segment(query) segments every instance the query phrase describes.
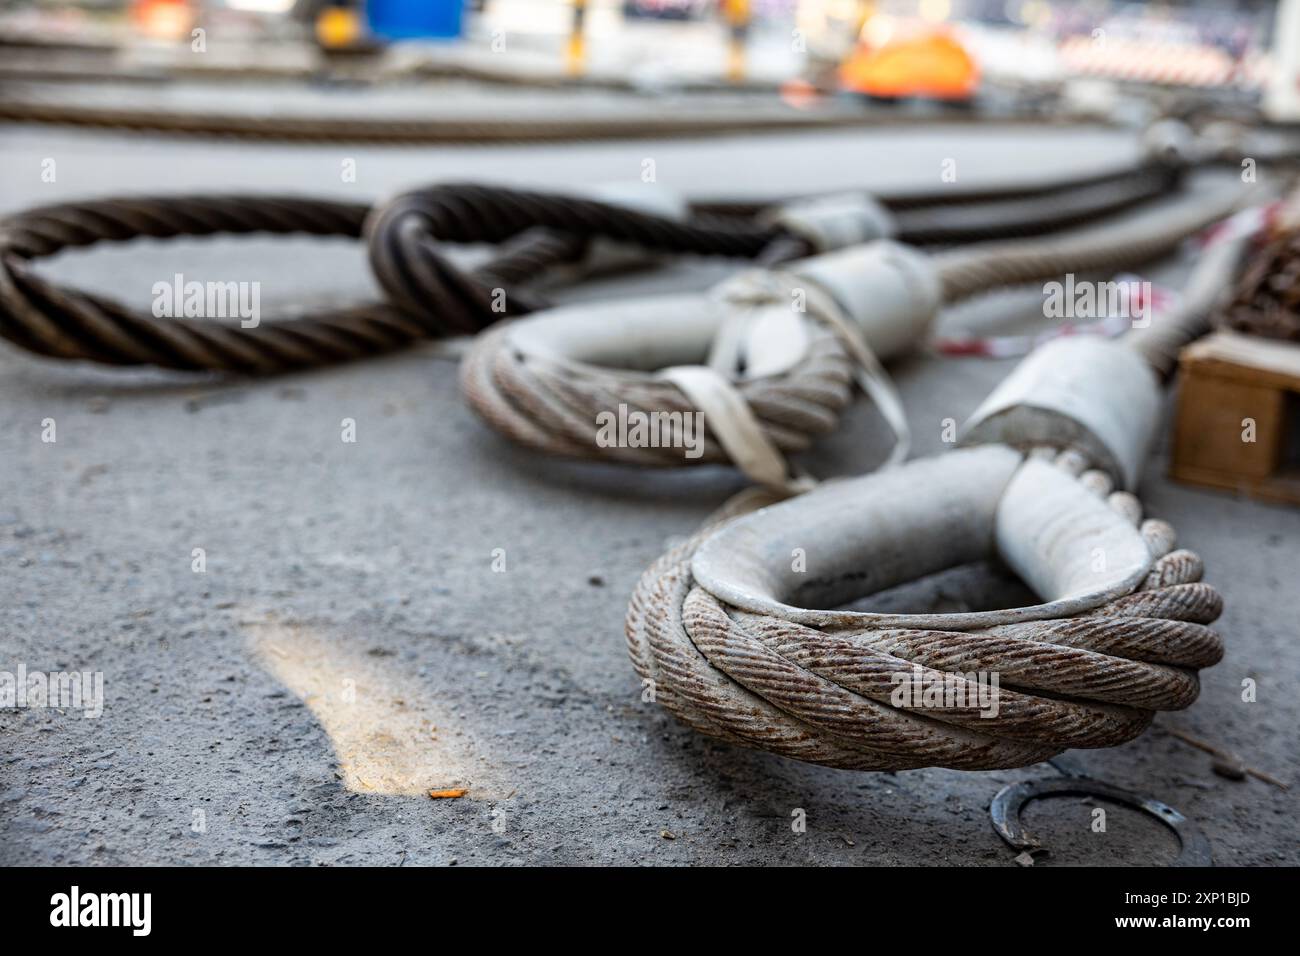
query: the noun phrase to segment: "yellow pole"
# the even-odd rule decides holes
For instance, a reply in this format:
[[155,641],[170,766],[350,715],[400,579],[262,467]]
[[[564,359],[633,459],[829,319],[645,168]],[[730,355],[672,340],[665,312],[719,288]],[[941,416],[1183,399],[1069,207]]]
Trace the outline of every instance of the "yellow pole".
[[734,83],[744,81],[746,73],[746,44],[751,15],[750,0],[724,0],[723,9],[730,28],[727,70],[727,80]]
[[586,59],[585,27],[587,0],[573,0],[573,14],[570,34],[567,47],[566,61],[568,73],[573,76],[581,75],[584,71]]

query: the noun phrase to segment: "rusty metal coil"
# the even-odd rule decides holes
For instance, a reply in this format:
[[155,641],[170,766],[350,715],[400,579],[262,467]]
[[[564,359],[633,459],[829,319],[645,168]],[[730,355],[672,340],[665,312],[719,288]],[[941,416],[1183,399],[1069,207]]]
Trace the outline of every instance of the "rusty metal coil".
[[1249,260],[1233,290],[1231,300],[1217,318],[1218,324],[1229,329],[1273,339],[1300,342],[1300,229],[1284,228],[1278,230]]
[[[1222,639],[1207,626],[1221,614],[1221,598],[1202,580],[1202,561],[1190,551],[1175,550],[1173,529],[1162,521],[1140,521],[1141,507],[1128,493],[1109,494],[1110,481],[1093,470],[1076,479],[1083,489],[1108,501],[1113,512],[1137,528],[1150,554],[1150,570],[1127,592],[1071,615],[1017,619],[1015,610],[939,616],[886,615],[879,621],[840,620],[835,612],[756,612],[704,587],[695,575],[695,555],[735,521],[749,521],[736,535],[758,546],[760,513],[728,514],[658,560],[641,578],[629,606],[625,630],[632,663],[655,700],[692,728],[731,743],[836,768],[882,771],[936,766],[967,770],[999,769],[1034,764],[1066,749],[1114,746],[1141,734],[1157,711],[1185,708],[1199,695],[1196,669],[1213,665],[1222,657]],[[930,679],[961,683],[978,671],[1002,675],[997,716],[985,717],[973,706],[926,707],[892,698],[900,675],[913,673],[916,667]],[[791,620],[800,614],[825,616],[831,623]],[[759,561],[757,554],[730,555],[742,564]],[[972,625],[982,615],[1003,623]],[[946,627],[936,617],[966,618]],[[809,541],[809,560],[820,554]]]

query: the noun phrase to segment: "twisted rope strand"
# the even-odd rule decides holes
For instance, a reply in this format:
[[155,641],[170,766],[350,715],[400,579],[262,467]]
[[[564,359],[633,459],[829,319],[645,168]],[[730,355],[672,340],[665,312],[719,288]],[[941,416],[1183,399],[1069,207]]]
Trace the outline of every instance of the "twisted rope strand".
[[[1081,615],[962,631],[883,627],[809,627],[772,614],[743,611],[704,590],[691,578],[691,558],[700,544],[737,515],[732,512],[665,555],[644,574],[631,599],[625,627],[629,652],[637,673],[655,688],[656,699],[688,725],[727,741],[818,764],[857,770],[898,770],[930,765],[973,770],[1027,766],[1073,747],[1109,747],[1133,738],[1147,727],[1157,711],[1188,707],[1200,691],[1195,669],[1216,664],[1222,654],[1222,640],[1208,627],[1222,608],[1216,591],[1200,582],[1201,562],[1191,552],[1176,550],[1163,522],[1142,522],[1140,528],[1155,561],[1150,573],[1134,592]],[[934,708],[898,705],[892,696],[900,673],[912,675],[914,667],[925,678],[969,690],[971,673],[998,673],[1002,676],[996,716],[987,717],[974,705]],[[1094,471],[1079,476],[1083,485],[1104,498],[1108,480]],[[1111,507],[1137,526],[1140,520],[1123,498],[1110,496]]]
[[[664,252],[745,257],[770,265],[809,253],[808,242],[781,229],[701,206],[690,221],[680,222],[594,201],[496,187],[448,184],[407,194],[374,212],[362,204],[284,196],[228,195],[114,199],[40,207],[6,219],[0,226],[0,335],[19,346],[46,356],[126,365],[149,364],[176,369],[263,374],[380,354],[428,337],[475,332],[504,317],[519,316],[549,305],[531,286],[554,266],[579,260],[597,235]],[[107,299],[61,287],[34,274],[29,263],[67,248],[135,239],[256,233],[369,238],[371,264],[390,301],[267,319],[254,330],[185,318],[160,320]],[[941,237],[1013,234],[1039,231],[1055,216],[1088,218],[1111,210],[1117,202],[1136,201],[1153,187],[1152,169],[1142,165],[1106,175],[987,195],[1019,198],[1018,205],[1000,213],[958,195],[950,226],[932,209],[918,209],[917,234]],[[444,242],[503,242],[498,255],[477,269],[464,270],[449,262],[439,247]]]
[[[0,226],[0,336],[39,355],[123,365],[149,364],[172,369],[264,374],[331,363],[389,352],[425,338],[473,332],[505,316],[522,314],[544,306],[546,300],[526,287],[549,267],[579,258],[591,237],[604,236],[658,251],[752,257],[786,234],[780,229],[708,215],[682,223],[597,202],[494,187],[450,184],[400,197],[375,213],[362,204],[284,196],[226,195],[115,199],[39,207],[6,219]],[[31,262],[66,249],[133,239],[256,233],[338,236],[353,239],[369,234],[372,265],[393,303],[379,302],[264,319],[254,328],[182,317],[161,319],[94,295],[62,287],[34,273]],[[461,270],[438,248],[441,242],[506,242],[501,254],[475,270]]]
[[[531,354],[514,346],[508,324],[477,338],[462,362],[461,383],[469,405],[490,425],[514,441],[549,454],[668,467],[729,462],[705,415],[704,454],[688,459],[679,447],[633,448],[599,445],[596,441],[598,415],[623,405],[640,415],[698,411],[673,384],[643,372],[616,369]],[[1138,219],[1100,225],[1043,239],[989,242],[938,253],[934,258],[946,303],[996,287],[1057,277],[1068,271],[1103,271],[1144,261],[1172,251],[1181,241],[1232,211],[1243,198],[1235,189],[1204,199],[1176,203]],[[780,373],[752,379],[736,376],[732,383],[750,407],[768,441],[786,455],[807,449],[817,438],[832,431],[852,396],[854,363],[846,343],[809,314],[802,322],[809,346],[797,361]],[[1142,341],[1168,340],[1176,323],[1168,322]]]

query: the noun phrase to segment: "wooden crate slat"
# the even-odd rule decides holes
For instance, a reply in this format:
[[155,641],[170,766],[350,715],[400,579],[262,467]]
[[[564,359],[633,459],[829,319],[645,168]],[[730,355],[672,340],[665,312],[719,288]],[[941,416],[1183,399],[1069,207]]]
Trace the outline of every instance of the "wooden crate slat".
[[[1300,395],[1300,345],[1256,338],[1233,332],[1218,332],[1186,348],[1180,358],[1183,375],[1178,401],[1170,476],[1179,481],[1234,491],[1267,500],[1300,504],[1300,475],[1288,466],[1288,441],[1295,431],[1289,419],[1298,404],[1293,396]],[[1244,440],[1248,423],[1253,423],[1254,441]]]

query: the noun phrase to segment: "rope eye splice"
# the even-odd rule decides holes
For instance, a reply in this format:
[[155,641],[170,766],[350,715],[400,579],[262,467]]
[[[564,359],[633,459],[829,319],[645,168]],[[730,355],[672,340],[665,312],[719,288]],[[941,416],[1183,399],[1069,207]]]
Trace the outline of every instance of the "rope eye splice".
[[[630,600],[625,630],[632,664],[657,701],[690,726],[725,741],[835,768],[889,771],[932,766],[966,770],[1004,769],[1035,764],[1071,748],[1111,747],[1140,735],[1158,711],[1186,708],[1200,693],[1196,670],[1220,661],[1223,641],[1209,626],[1221,614],[1221,598],[1202,578],[1201,558],[1177,547],[1169,524],[1144,517],[1133,488],[1159,415],[1159,377],[1168,371],[1169,347],[1203,332],[1229,283],[1245,240],[1240,234],[1205,250],[1177,308],[1159,331],[1137,330],[1120,340],[1061,338],[1033,352],[968,421],[962,449],[858,478],[829,482],[799,497],[720,517],[647,569]],[[889,614],[839,609],[861,595],[989,557],[1005,564],[1040,597],[1039,605],[955,613]]]
[[724,282],[707,294],[649,297],[625,302],[575,305],[542,312],[490,330],[476,340],[462,362],[461,384],[469,404],[489,425],[518,443],[550,454],[661,467],[732,463],[762,487],[787,495],[808,490],[815,482],[786,461],[835,428],[856,383],[873,401],[896,438],[887,465],[906,458],[910,435],[900,399],[881,364],[921,345],[942,306],[1000,286],[1058,277],[1067,272],[1113,271],[1172,251],[1182,240],[1232,211],[1242,200],[1236,189],[1209,197],[1165,206],[1136,221],[1132,217],[1037,239],[982,243],[928,254],[888,238],[868,238],[890,225],[871,207],[839,196],[785,209],[779,215],[786,228],[821,248],[820,254],[765,271],[752,270]]
[[[887,240],[806,259],[780,271],[750,271],[730,279],[704,294],[657,296],[625,302],[576,305],[545,312],[487,331],[474,342],[461,364],[461,385],[471,407],[494,428],[521,444],[549,453],[651,466],[734,463],[761,486],[793,493],[811,486],[806,477],[793,475],[784,457],[833,429],[851,398],[854,379],[874,398],[896,435],[895,460],[907,453],[907,427],[901,404],[880,363],[919,342],[938,305],[938,287],[916,252]],[[872,316],[848,313],[844,302],[873,302]],[[642,425],[639,435],[626,424]]]

